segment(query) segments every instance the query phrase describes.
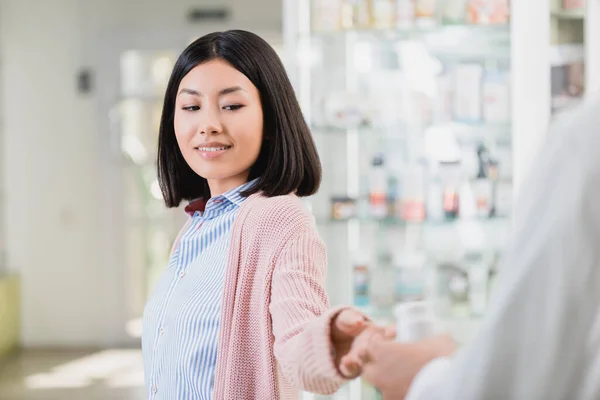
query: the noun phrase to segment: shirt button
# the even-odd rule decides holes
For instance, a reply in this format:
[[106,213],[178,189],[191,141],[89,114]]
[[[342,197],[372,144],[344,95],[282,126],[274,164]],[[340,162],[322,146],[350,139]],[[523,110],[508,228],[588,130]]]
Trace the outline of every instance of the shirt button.
[[152,387],[152,391],[155,395],[157,392],[157,387],[158,386],[154,385]]
[[163,335],[164,333],[164,327],[161,326],[160,331],[160,335]]
[[182,278],[185,276],[185,272],[183,270],[182,273],[181,271],[179,275],[181,279]]

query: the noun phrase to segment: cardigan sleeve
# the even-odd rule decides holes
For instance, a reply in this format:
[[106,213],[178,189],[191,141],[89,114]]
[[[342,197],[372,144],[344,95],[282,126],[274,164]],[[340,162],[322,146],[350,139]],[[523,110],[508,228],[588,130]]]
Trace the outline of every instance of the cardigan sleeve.
[[330,309],[324,286],[326,277],[326,249],[316,231],[316,227],[308,225],[303,227],[288,239],[278,257],[276,257],[272,281],[270,309],[275,340],[274,353],[281,370],[287,381],[301,390],[322,394],[333,394],[345,383],[345,379],[340,375],[334,361],[330,332],[331,322],[342,308]]

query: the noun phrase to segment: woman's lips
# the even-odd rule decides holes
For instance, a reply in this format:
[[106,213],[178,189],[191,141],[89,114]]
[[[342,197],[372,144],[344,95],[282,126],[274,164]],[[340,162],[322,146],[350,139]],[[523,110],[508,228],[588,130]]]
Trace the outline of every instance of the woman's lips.
[[225,152],[231,148],[231,146],[223,145],[219,145],[217,146],[198,146],[196,149],[200,154],[202,158],[207,159],[213,159],[218,157],[225,153]]

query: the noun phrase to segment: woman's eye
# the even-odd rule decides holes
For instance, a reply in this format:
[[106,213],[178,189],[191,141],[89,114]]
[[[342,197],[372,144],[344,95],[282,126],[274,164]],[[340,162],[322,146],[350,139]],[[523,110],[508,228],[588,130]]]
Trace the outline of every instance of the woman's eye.
[[186,106],[182,107],[182,110],[187,111],[196,111],[200,109],[200,107],[198,106]]
[[244,106],[243,105],[239,105],[238,104],[234,105],[228,105],[223,107],[223,109],[231,111],[235,111],[240,109]]

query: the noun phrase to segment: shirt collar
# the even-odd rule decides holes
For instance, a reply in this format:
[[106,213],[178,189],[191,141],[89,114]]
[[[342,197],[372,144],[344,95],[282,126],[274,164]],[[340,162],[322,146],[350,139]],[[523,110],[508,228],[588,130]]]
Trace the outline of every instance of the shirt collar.
[[208,204],[209,209],[205,212],[212,214],[212,213],[224,208],[229,204],[233,204],[239,207],[247,197],[242,196],[241,193],[253,187],[257,183],[258,177],[226,192],[207,201],[203,198],[199,198],[191,201],[185,208],[185,212],[189,215],[192,216],[199,212],[203,214]]
[[239,206],[243,203],[246,197],[242,196],[241,193],[253,187],[257,183],[258,178],[254,179],[226,192],[221,195],[231,202]]

